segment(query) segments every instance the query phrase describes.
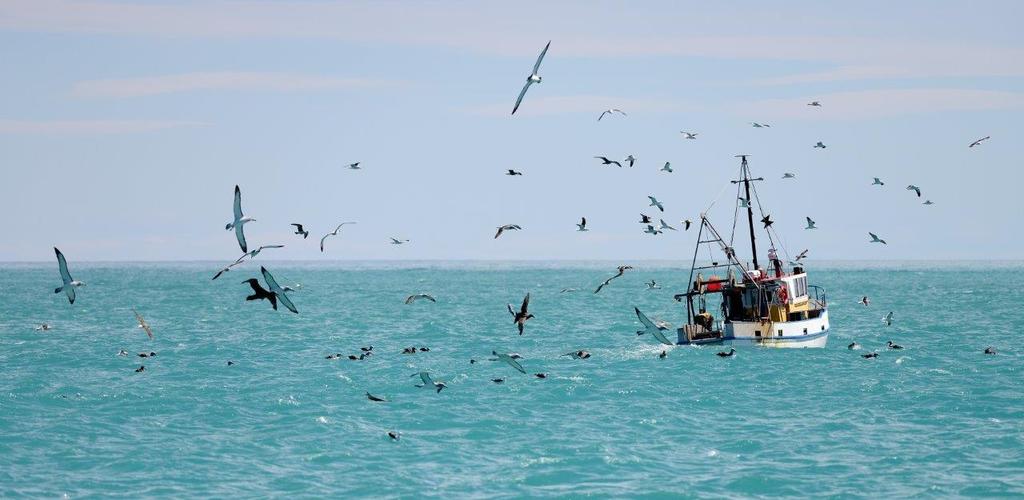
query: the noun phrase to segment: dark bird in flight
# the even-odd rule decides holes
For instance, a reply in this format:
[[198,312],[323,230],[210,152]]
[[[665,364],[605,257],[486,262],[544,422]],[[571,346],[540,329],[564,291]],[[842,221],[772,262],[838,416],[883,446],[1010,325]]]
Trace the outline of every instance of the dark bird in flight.
[[516,171],[512,169],[508,169],[506,174],[504,175],[511,176],[521,176],[524,175],[520,172]]
[[653,222],[650,216],[641,213],[641,219],[638,223],[645,224],[652,224]]
[[594,292],[595,294],[599,292],[613,280],[623,275],[625,271],[633,269],[632,266],[619,266],[615,275],[607,279],[597,287],[597,288]]
[[602,161],[602,165],[610,165],[612,164],[616,165],[621,168],[623,166],[622,165],[619,161],[611,160],[606,157],[602,156],[594,156],[594,158],[599,159]]
[[986,136],[984,137],[979,139],[972,142],[969,146],[969,148],[972,148],[981,144],[982,142],[990,139],[990,136]]
[[506,231],[519,230],[523,229],[518,225],[514,224],[504,224],[506,225],[499,226],[495,235],[493,239],[497,239],[500,236]]
[[294,223],[290,224],[296,228],[296,230],[294,234],[298,235],[302,235],[305,240],[309,235],[309,231],[305,230],[304,229],[302,224],[296,223]]
[[581,222],[576,224],[578,226],[578,230],[576,231],[582,232],[589,231],[586,227],[587,222],[585,217],[581,217]]
[[529,313],[528,308],[531,294],[527,293],[523,301],[519,312],[515,312],[511,304],[507,304],[508,310],[513,317],[513,322],[518,326],[519,335],[523,334],[524,327],[527,320],[534,318],[534,315]]

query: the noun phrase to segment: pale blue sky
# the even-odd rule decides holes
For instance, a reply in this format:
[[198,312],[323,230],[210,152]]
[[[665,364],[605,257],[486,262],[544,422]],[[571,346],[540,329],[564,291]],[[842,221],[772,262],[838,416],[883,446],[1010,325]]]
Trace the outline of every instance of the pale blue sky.
[[[59,246],[70,260],[231,260],[239,254],[228,223],[233,186],[241,184],[245,211],[259,220],[246,227],[250,245],[286,243],[268,259],[689,259],[696,232],[646,236],[636,221],[652,193],[665,203],[669,223],[696,218],[736,173],[736,153],[750,153],[753,173],[767,177],[760,192],[791,252],[807,248],[819,259],[1024,259],[1020,200],[1022,161],[1016,153],[1024,104],[1024,4],[1017,2],[860,2],[843,6],[818,2],[631,2],[399,3],[8,0],[0,4],[0,164],[3,168],[0,261],[52,260],[52,246]],[[507,115],[534,61],[546,41],[553,40],[541,76],[515,117]],[[726,189],[711,216],[722,229],[730,226],[732,191]],[[342,220],[358,220],[320,254],[318,237]],[[629,153],[640,159],[634,169],[599,166],[593,155],[623,158]],[[290,233],[289,222],[303,222],[314,232],[305,242]],[[492,240],[496,225],[519,223],[525,230]],[[912,182],[937,204],[927,207],[904,187]],[[624,109],[630,116],[595,119],[608,106]],[[890,245],[868,245],[867,231],[878,232]],[[590,233],[574,232],[579,216],[588,217]],[[401,248],[386,243],[393,234],[413,241]],[[804,215],[817,220],[820,230],[803,231]],[[972,150],[966,144],[987,134],[993,139]],[[679,130],[697,131],[698,141],[681,140]],[[366,170],[352,172],[341,166],[360,160]],[[873,175],[887,181],[884,189],[869,187]],[[509,167],[525,172],[522,178],[501,175]],[[672,161],[674,174],[657,172],[665,161]],[[751,121],[771,123],[772,129],[753,129]],[[779,179],[786,170],[798,174],[793,182]]]

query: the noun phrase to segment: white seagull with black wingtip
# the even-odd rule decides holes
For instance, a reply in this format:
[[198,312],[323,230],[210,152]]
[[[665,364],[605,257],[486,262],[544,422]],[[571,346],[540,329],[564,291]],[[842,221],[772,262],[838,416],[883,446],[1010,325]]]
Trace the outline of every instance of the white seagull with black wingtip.
[[551,42],[549,41],[539,56],[534,66],[531,74],[528,78],[517,99],[511,114],[514,115],[514,114],[520,105],[527,91],[532,84],[537,83],[541,83],[542,78],[538,73],[541,63],[547,52]]
[[657,200],[656,197],[652,196],[648,196],[650,202],[649,206],[654,206],[658,208],[661,212],[664,212],[664,208],[662,203]]
[[279,285],[271,274],[263,267],[261,267],[261,272],[267,285],[271,294],[275,295],[278,300],[287,308],[292,312],[297,314],[298,312],[296,307],[286,295],[286,290]]
[[68,270],[66,260],[64,256],[60,250],[54,247],[55,252],[58,262],[59,270],[63,284],[62,286],[55,289],[54,294],[64,292],[68,298],[70,303],[74,304],[76,297],[75,288],[80,287],[85,285],[85,283],[80,281],[74,280],[71,276]]
[[666,329],[656,325],[645,315],[638,308],[634,307],[636,315],[645,328],[644,330],[637,331],[637,335],[650,334],[660,342],[666,345],[674,345],[661,331]]
[[335,229],[335,230],[326,234],[321,238],[320,247],[321,252],[324,252],[324,243],[327,238],[331,236],[336,236],[340,230],[344,225],[351,224],[356,224],[356,222],[341,222]]
[[241,195],[239,186],[236,185],[234,193],[233,212],[234,220],[225,226],[225,230],[229,230],[234,229],[237,240],[243,252],[248,252],[243,228],[246,223],[255,221],[256,219],[244,216],[241,207]]
[[613,109],[608,109],[604,111],[600,114],[598,120],[596,121],[601,121],[602,118],[607,114],[611,114],[618,113],[624,116],[628,116],[626,113],[618,109],[612,108]]

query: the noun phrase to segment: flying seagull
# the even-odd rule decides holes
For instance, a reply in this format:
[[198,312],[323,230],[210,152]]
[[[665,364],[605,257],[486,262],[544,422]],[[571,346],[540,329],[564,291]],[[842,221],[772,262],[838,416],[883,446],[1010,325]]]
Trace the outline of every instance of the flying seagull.
[[685,227],[684,226],[684,231],[688,230],[691,226],[692,225],[692,221],[688,219],[682,221]]
[[661,331],[665,329],[656,325],[643,313],[636,307],[634,307],[635,312],[640,322],[645,326],[644,330],[637,331],[638,336],[646,333],[651,334],[654,338],[663,344],[668,345],[674,345]]
[[984,141],[990,139],[990,136],[986,136],[984,137],[979,139],[972,142],[969,146],[969,148],[972,148],[979,145]]
[[807,104],[808,106],[821,107],[821,104],[817,101],[813,101]]
[[642,213],[641,214],[641,219],[638,223],[644,224],[648,224],[652,223],[651,217]]
[[884,186],[884,182],[879,179],[881,178],[875,177],[874,176],[872,185],[875,185]]
[[582,232],[589,231],[586,227],[587,222],[585,217],[581,217],[581,222],[576,224],[578,227],[577,231]]
[[607,157],[601,156],[595,156],[593,157],[599,159],[602,161],[602,165],[607,165],[614,164],[621,168],[623,166],[620,162],[608,159]]
[[514,224],[506,224],[501,226],[497,227],[497,231],[493,239],[496,239],[500,236],[506,231],[519,230],[523,229],[518,225]]
[[822,149],[826,148],[826,145],[822,143],[824,142],[818,141],[814,146],[814,148],[822,148]]
[[236,184],[234,193],[233,212],[234,218],[232,222],[225,225],[225,230],[235,229],[236,238],[243,253],[248,251],[243,229],[244,225],[249,222],[256,221],[251,217],[244,217],[241,206],[241,195],[239,186]]
[[924,205],[933,205],[934,203],[929,199],[922,203]]
[[871,243],[880,243],[885,244],[887,245],[886,241],[881,239],[876,235],[870,232],[868,233],[871,238],[870,244]]
[[684,139],[689,139],[693,140],[697,138],[697,133],[686,132],[684,131],[680,131],[680,133],[685,135]]
[[921,197],[921,192],[920,188],[916,186],[911,184],[906,187],[906,191],[907,190],[915,191],[918,197]]
[[297,229],[294,233],[294,234],[298,235],[302,235],[304,239],[308,238],[309,232],[310,231],[304,230],[304,229],[302,224],[296,223],[289,224],[293,226]]
[[657,200],[654,196],[648,196],[650,202],[649,206],[654,206],[658,208],[661,212],[664,212],[664,208],[662,203]]
[[804,229],[817,229],[815,221],[814,221],[809,217],[805,217],[806,219],[807,225]]
[[533,68],[531,75],[528,76],[526,83],[522,89],[517,99],[511,114],[513,115],[519,107],[527,91],[533,83],[541,83],[542,77],[538,75],[539,68],[543,59],[547,52],[551,42],[549,41],[539,56]]
[[783,175],[782,179],[791,179],[796,177],[796,175],[792,173],[787,172]]
[[324,235],[321,239],[320,246],[321,252],[324,252],[324,242],[328,237],[332,236],[336,236],[340,230],[344,225],[351,224],[356,224],[356,222],[342,222],[337,226],[335,230]]
[[394,237],[390,237],[390,243],[394,245],[401,245],[409,242],[411,240],[407,239],[399,239]]
[[632,168],[633,167],[636,160],[636,158],[631,154],[630,153],[623,161],[627,162],[630,168]]
[[411,377],[419,376],[422,382],[423,383],[414,386],[420,388],[435,388],[437,393],[442,392],[440,391],[448,386],[443,382],[433,380],[430,375],[428,371],[422,371],[411,375]]
[[803,259],[807,257],[808,251],[808,249],[805,249],[796,256],[795,260],[798,262]]
[[425,299],[436,303],[436,299],[432,296],[428,294],[420,293],[419,294],[409,295],[405,300],[405,304],[411,304],[419,299]]
[[362,168],[359,166],[361,162],[354,162],[356,163],[348,164],[347,167],[348,169],[357,170]]
[[239,259],[243,258],[247,255],[252,259],[256,257],[262,250],[266,249],[270,249],[283,248],[285,245],[263,245],[258,248],[244,254]]
[[677,229],[667,224],[664,220],[665,219],[659,219],[660,223],[659,231],[660,230],[664,230],[666,229],[676,231]]
[[526,373],[524,367],[515,359],[519,356],[513,354],[503,353],[497,353],[496,351],[492,351],[492,355],[496,356],[495,360],[499,360],[505,362],[518,371],[524,374]]
[[521,176],[524,175],[520,172],[516,171],[512,169],[508,169],[506,174],[504,175],[513,176]]
[[[269,288],[269,294],[274,296],[287,308],[292,312],[297,314],[298,312],[296,308],[289,298],[286,295],[286,290],[279,286],[274,278],[265,268],[261,266],[261,272]],[[274,304],[276,311],[276,304],[274,300],[271,300],[272,304]]]
[[143,329],[151,340],[154,338],[152,331],[149,325],[141,315],[133,308],[132,309],[139,324],[138,327]]
[[752,122],[752,127],[757,128],[769,128],[772,127],[768,124],[764,123],[764,124],[756,122]]
[[86,285],[84,284],[86,283],[75,280],[70,276],[65,258],[61,251],[54,246],[55,253],[58,261],[59,271],[63,284],[62,286],[55,289],[54,294],[64,292],[68,298],[70,303],[74,304],[76,297],[75,288]]
[[618,266],[617,274],[605,280],[602,284],[598,286],[594,293],[600,292],[602,288],[608,285],[612,280],[617,278],[623,275],[626,270],[630,270],[634,269],[630,266]]
[[654,228],[654,226],[652,225],[647,225],[646,230],[645,228],[644,233],[655,235],[660,234],[664,231]]
[[671,173],[674,171],[672,170],[670,162],[666,162],[664,166],[659,170]]
[[513,322],[518,326],[519,335],[522,335],[526,321],[534,317],[534,315],[528,313],[528,308],[531,294],[527,293],[523,301],[519,312],[516,312],[513,308],[511,304],[507,304],[508,310],[513,317]]
[[613,109],[608,109],[602,112],[599,116],[598,121],[599,121],[607,114],[611,114],[618,113],[624,116],[628,116],[626,113],[618,109],[612,108]]

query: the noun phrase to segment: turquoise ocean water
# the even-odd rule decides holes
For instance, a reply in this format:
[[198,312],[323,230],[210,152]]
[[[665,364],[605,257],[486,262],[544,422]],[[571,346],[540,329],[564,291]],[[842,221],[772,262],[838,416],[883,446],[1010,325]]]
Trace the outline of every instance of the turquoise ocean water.
[[[650,336],[638,337],[634,305],[677,326],[684,317],[671,295],[684,289],[689,264],[643,263],[595,296],[592,288],[614,272],[616,263],[398,263],[306,264],[265,262],[280,282],[303,284],[291,295],[301,314],[272,310],[267,302],[244,302],[249,289],[240,282],[259,273],[252,264],[210,282],[218,263],[156,264],[71,264],[72,276],[86,282],[74,306],[51,291],[60,283],[55,264],[0,264],[0,496],[279,496],[470,497],[683,495],[688,496],[1024,496],[1024,344],[1024,290],[1016,283],[1024,268],[1021,263],[835,263],[810,266],[811,281],[828,289],[832,329],[827,349],[779,350],[745,347],[733,358],[719,359],[716,347],[671,347],[666,360]],[[491,350],[520,352],[527,371],[549,373],[547,380],[521,375],[505,364],[485,361]],[[519,337],[504,304],[518,304],[529,291],[534,318]],[[411,374],[426,369],[449,386],[440,393],[415,388]],[[375,355],[363,361],[324,360],[329,353],[352,354],[371,344]],[[149,319],[157,339],[150,341],[136,326],[132,306]],[[431,292],[439,302],[402,303],[407,294]],[[581,348],[592,352],[590,360],[575,360],[559,355]],[[402,356],[403,347],[428,346],[431,351]],[[387,404],[367,401],[365,391],[387,398]],[[884,349],[888,339],[907,347],[899,352]],[[885,327],[880,317],[894,310],[895,324]],[[645,290],[649,279],[659,280],[664,289]],[[42,321],[55,325],[51,332],[33,330]],[[877,348],[878,359],[861,359],[860,354]],[[866,293],[874,301],[868,308],[856,303]],[[990,344],[1000,351],[995,357],[981,354]],[[154,359],[134,356],[142,351],[159,353]],[[397,443],[386,436],[388,430],[402,433]],[[866,350],[846,350],[854,339]]]

